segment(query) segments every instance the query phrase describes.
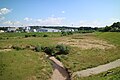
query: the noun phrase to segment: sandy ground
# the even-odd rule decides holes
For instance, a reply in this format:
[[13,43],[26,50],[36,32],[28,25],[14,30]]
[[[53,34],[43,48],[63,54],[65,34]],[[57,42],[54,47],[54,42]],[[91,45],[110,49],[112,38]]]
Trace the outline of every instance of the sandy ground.
[[11,51],[11,49],[1,49],[0,52],[7,51]]
[[53,57],[48,58],[52,61],[53,69],[54,67],[52,78],[51,76],[51,80],[70,80],[68,73],[65,69],[62,63],[55,58]]
[[106,41],[100,40],[90,36],[83,36],[81,37],[76,37],[70,38],[72,37],[67,38],[63,38],[60,42],[57,43],[60,44],[64,44],[69,45],[74,47],[78,47],[82,49],[90,49],[95,48],[102,49],[106,49],[115,48],[115,46],[111,44],[108,44]]
[[120,59],[117,60],[104,65],[101,65],[97,67],[84,70],[73,73],[73,74],[72,78],[73,77],[76,75],[80,77],[85,77],[96,74],[107,71],[109,70],[120,66]]

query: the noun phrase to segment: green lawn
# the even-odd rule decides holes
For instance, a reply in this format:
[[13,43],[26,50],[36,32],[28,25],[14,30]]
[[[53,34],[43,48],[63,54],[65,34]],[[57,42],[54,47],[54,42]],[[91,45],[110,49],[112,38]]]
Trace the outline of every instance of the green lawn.
[[[0,47],[1,49],[5,48],[9,48],[9,46],[13,46],[13,45],[21,47],[24,47],[29,45],[36,46],[36,45],[49,46],[55,45],[60,42],[64,40],[70,40],[71,38],[78,39],[82,40],[84,37],[89,39],[88,37],[95,39],[107,41],[109,43],[115,45],[115,48],[105,49],[99,49],[95,48],[82,50],[81,48],[71,46],[70,49],[71,47],[70,53],[66,55],[59,55],[57,56],[65,66],[71,73],[82,70],[88,68],[94,67],[100,65],[100,64],[104,64],[117,59],[120,58],[120,38],[120,33],[110,32],[106,33],[101,33],[83,34],[78,34],[66,36],[62,36],[62,38],[60,33],[1,33],[0,34]],[[45,53],[42,52],[38,53],[28,49],[24,49],[26,50],[17,50],[19,51],[13,50],[9,52],[0,52],[0,58],[2,62],[1,61],[0,68],[2,73],[0,77],[0,80],[16,80],[16,79],[20,80],[33,79],[35,78],[43,80],[49,79],[52,74],[52,69],[49,60],[45,58]],[[25,38],[25,35],[37,35],[36,37],[32,36]],[[44,37],[42,36],[46,34],[48,35],[48,37]],[[93,43],[91,44],[95,44],[97,43]]]
[[[72,46],[72,49],[70,53],[71,54],[66,55],[65,57],[61,55],[59,55],[60,60],[63,62],[63,63],[68,69],[71,73],[82,70],[93,67],[103,64],[107,63],[111,61],[113,61],[120,58],[120,48],[119,46],[120,40],[119,36],[120,38],[120,33],[95,33],[90,35],[86,34],[87,35],[80,35],[76,37],[76,38],[80,37],[78,38],[81,39],[84,37],[82,36],[90,36],[94,38],[95,37],[96,39],[100,39],[108,42],[108,43],[116,45],[116,48],[105,49],[101,50],[103,49],[94,49],[96,48],[90,49],[82,50],[79,48],[75,47],[73,48]],[[75,36],[73,36],[74,37],[75,39]],[[109,35],[111,36],[108,36]]]
[[[107,56],[103,56],[104,60],[106,58],[104,57],[108,58],[112,58],[110,59],[111,61],[113,57],[113,61],[115,59],[117,59],[117,57],[120,58],[120,54],[119,56],[120,52],[120,33],[116,32],[106,32],[104,33],[96,33],[96,37],[98,37],[100,39],[107,40],[108,42],[113,44],[117,46],[118,47],[114,50],[115,49],[108,50],[108,53],[105,52],[105,53]],[[116,68],[115,68],[105,72],[95,75],[93,75],[88,77],[78,78],[80,77],[76,77],[72,80],[120,80],[120,67]],[[94,65],[95,60],[93,63]],[[116,58],[115,57],[116,55]]]
[[[0,48],[7,48],[12,45],[16,45],[20,47],[23,46],[21,47],[25,47],[27,45],[31,45],[35,46],[40,44],[46,46],[51,45],[52,43],[52,45],[56,44],[56,40],[53,39],[57,39],[55,38],[59,37],[62,35],[59,33],[51,33],[47,32],[49,33],[0,33]],[[26,38],[25,35],[38,35],[35,37],[31,36]],[[49,36],[47,37],[43,37],[44,34],[45,36],[45,34]]]
[[54,32],[54,34],[50,32],[31,32],[29,33],[0,33],[0,38],[5,37],[9,37],[7,38],[14,37],[19,37],[17,38],[21,37],[25,37],[25,35],[32,35],[30,36],[35,35],[37,36],[35,37],[43,37],[43,35],[48,35],[49,37],[53,37],[60,36],[60,32]]
[[104,32],[102,32],[96,33],[96,36],[102,39],[104,39],[110,42],[111,43],[115,44],[116,45],[120,46],[120,32],[106,32],[102,33]]
[[51,65],[46,58],[44,53],[39,53],[29,50],[19,50],[21,51],[11,50],[13,51],[5,52],[0,52],[0,62],[1,60],[0,65],[0,80],[37,80],[35,79],[40,80],[45,80],[49,79],[52,73],[52,67]]
[[[51,78],[52,72],[52,66],[48,59],[46,58],[45,53],[41,52],[36,52],[32,50],[28,49],[22,50],[14,50],[12,49],[11,51],[7,52],[8,51],[0,52],[0,80],[49,80]],[[62,35],[59,33],[0,33],[0,48],[2,49],[7,48],[11,48],[8,46],[12,46],[25,47],[31,45],[33,46],[40,45],[40,44],[45,46],[54,45],[55,45],[56,41],[56,37],[60,37]],[[30,37],[25,37],[25,35],[29,35],[31,36]],[[46,37],[44,37],[44,35],[49,35]],[[32,36],[31,35],[35,35],[37,36]]]

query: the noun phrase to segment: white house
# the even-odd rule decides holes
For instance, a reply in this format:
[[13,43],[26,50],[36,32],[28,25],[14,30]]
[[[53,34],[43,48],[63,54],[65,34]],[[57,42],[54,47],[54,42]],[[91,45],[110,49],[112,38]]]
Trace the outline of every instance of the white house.
[[68,32],[70,32],[68,31],[74,32],[74,29],[66,29],[62,31]]
[[24,27],[25,32],[30,32],[30,27],[28,26],[26,27]]
[[41,28],[36,30],[38,31],[36,32],[61,32],[61,30],[48,28]]
[[15,32],[17,28],[18,29],[17,27],[8,27],[7,30],[9,32]]
[[3,33],[5,31],[1,30],[0,29],[0,33]]

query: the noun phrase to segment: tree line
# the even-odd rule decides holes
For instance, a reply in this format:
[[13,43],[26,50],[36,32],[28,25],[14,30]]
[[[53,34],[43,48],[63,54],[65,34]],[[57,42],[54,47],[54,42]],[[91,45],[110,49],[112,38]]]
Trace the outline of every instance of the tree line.
[[115,22],[117,23],[113,23],[111,26],[107,26],[100,31],[107,32],[120,32],[120,22]]

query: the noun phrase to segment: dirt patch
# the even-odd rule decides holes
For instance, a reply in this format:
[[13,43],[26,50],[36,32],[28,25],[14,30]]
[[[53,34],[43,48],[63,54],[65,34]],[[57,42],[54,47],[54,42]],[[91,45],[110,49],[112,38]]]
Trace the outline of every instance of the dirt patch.
[[105,41],[94,38],[96,37],[93,37],[89,36],[91,37],[87,36],[84,36],[80,37],[76,37],[70,38],[72,37],[66,38],[64,38],[61,40],[62,41],[57,44],[64,44],[69,45],[74,47],[78,47],[82,49],[90,49],[95,48],[102,49],[106,49],[115,48],[115,46],[111,44],[109,44]]
[[73,73],[72,77],[76,76],[77,75],[79,77],[86,77],[92,75],[98,74],[102,72],[108,71],[109,70],[120,66],[120,59],[118,59],[118,60],[111,62],[107,64],[101,65],[97,67],[84,70],[75,72],[76,73]]
[[11,51],[11,49],[1,49],[0,52],[9,51]]
[[70,77],[68,73],[61,62],[59,61],[54,57],[53,57],[48,58],[52,61],[53,69],[54,67],[52,78],[51,76],[51,80],[70,80]]

